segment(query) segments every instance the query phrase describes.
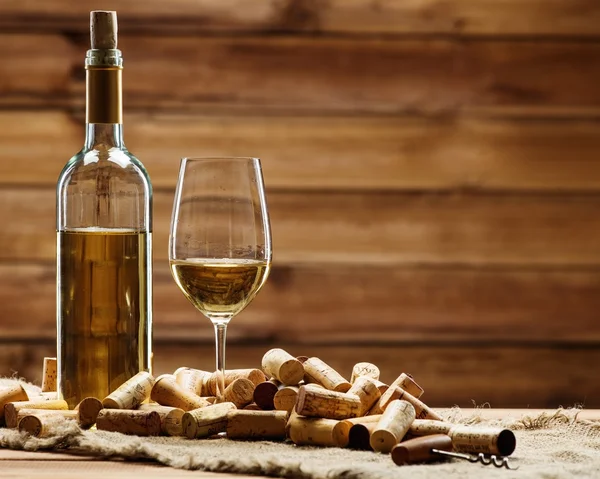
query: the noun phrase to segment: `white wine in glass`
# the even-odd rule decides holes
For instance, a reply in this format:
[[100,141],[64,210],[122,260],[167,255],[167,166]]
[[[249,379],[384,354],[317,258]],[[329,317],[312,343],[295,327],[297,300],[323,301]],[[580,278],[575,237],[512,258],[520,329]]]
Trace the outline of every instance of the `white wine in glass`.
[[224,388],[225,348],[226,329],[229,321],[250,303],[267,279],[270,270],[272,253],[270,227],[260,163],[257,158],[184,158],[182,162],[175,196],[170,235],[169,256],[172,273],[178,286],[191,303],[214,324],[216,341],[217,399],[222,400]]

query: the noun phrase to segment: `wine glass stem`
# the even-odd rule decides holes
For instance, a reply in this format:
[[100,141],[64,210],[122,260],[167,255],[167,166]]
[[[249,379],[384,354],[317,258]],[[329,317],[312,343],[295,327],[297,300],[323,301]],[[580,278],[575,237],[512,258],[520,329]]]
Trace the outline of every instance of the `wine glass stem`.
[[216,361],[217,383],[217,402],[224,402],[224,394],[225,386],[224,382],[225,366],[226,335],[227,323],[220,323],[214,323],[216,346]]

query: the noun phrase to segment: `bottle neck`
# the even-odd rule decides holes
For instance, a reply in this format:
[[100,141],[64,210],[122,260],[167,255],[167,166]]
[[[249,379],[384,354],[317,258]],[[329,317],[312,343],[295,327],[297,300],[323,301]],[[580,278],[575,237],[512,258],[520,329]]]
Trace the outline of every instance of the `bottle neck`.
[[108,149],[115,147],[115,148],[124,149],[123,134],[122,123],[87,123],[86,126],[85,149],[91,149],[100,144],[104,145]]
[[107,148],[123,148],[122,119],[122,60],[121,53],[118,49],[100,50],[88,50],[86,57],[86,138],[85,144],[86,148],[91,149],[96,145],[102,144]]
[[91,124],[122,124],[122,67],[118,66],[102,66],[88,65],[86,68],[86,123]]

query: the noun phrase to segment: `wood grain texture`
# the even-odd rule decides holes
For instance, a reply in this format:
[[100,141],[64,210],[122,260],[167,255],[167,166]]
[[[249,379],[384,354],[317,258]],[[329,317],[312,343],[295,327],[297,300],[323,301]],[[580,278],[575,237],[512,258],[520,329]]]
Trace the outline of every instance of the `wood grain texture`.
[[[600,9],[593,0],[557,0],[549,3],[539,0],[510,0],[501,2],[492,0],[426,0],[417,2],[387,1],[375,3],[367,0],[279,0],[259,3],[247,0],[175,0],[167,3],[156,0],[131,0],[126,2],[107,0],[102,3],[103,9],[119,11],[120,30],[125,32],[142,31],[161,32],[296,32],[366,34],[374,33],[401,34],[426,33],[460,35],[559,35],[600,36]],[[86,31],[89,6],[62,0],[45,1],[43,8],[38,3],[13,0],[4,0],[0,5],[0,26],[41,30],[66,30]]]
[[[455,405],[470,407],[488,402],[493,407],[530,407],[555,408],[561,405],[565,407],[582,404],[587,408],[600,407],[600,386],[595,375],[589,373],[589,365],[600,362],[600,346],[575,348],[569,347],[515,347],[464,345],[449,347],[400,344],[393,346],[366,344],[361,346],[276,344],[239,345],[232,342],[228,349],[228,369],[257,366],[264,352],[274,346],[281,346],[295,355],[319,356],[339,371],[349,376],[353,364],[358,360],[372,362],[381,369],[382,380],[391,382],[402,370],[412,374],[425,390],[422,400],[432,407],[446,407]],[[212,342],[194,343],[163,343],[159,341],[155,343],[155,374],[171,372],[184,365],[201,369],[214,369],[214,346]],[[34,381],[41,381],[41,359],[55,348],[53,344],[44,342],[33,345],[23,343],[2,344],[0,348],[0,374],[10,374],[14,370]],[[565,384],[576,385],[567,388]]]
[[[125,135],[128,148],[139,157],[147,168],[155,188],[174,188],[181,157],[197,155],[208,156],[261,156],[266,183],[269,188],[369,190],[380,189],[489,189],[511,191],[600,191],[600,121],[566,120],[559,121],[499,119],[481,117],[426,119],[405,117],[299,116],[259,116],[222,111],[203,115],[130,113],[126,115]],[[84,133],[82,118],[57,110],[44,111],[0,111],[0,141],[5,159],[0,164],[1,183],[54,186],[61,168],[82,144]]]
[[73,455],[38,451],[21,451],[5,449],[0,449],[0,463],[4,479],[79,479],[83,477],[87,479],[105,479],[109,477],[113,479],[128,479],[132,477],[143,477],[145,479],[265,479],[265,476],[246,475],[185,470],[166,467],[146,461],[99,460],[97,457]]
[[[597,220],[600,203],[600,196],[594,195],[501,195],[381,193],[364,194],[342,193],[271,192],[267,195],[273,234],[275,261],[282,264],[320,263],[324,266],[328,264],[424,264],[576,266],[591,267],[600,265],[600,226]],[[55,188],[31,189],[3,188],[0,192],[0,213],[5,225],[0,238],[0,260],[10,261],[29,260],[53,260],[55,256]],[[160,262],[166,259],[173,195],[170,191],[157,191],[154,197],[154,258]]]
[[[600,326],[596,314],[600,307],[600,276],[598,271],[525,270],[402,268],[384,266],[336,265],[323,268],[318,265],[283,266],[276,264],[266,285],[249,307],[236,319],[228,334],[232,340],[272,341],[276,343],[294,340],[304,344],[418,341],[447,344],[454,341],[508,341],[534,345],[544,341],[591,343],[600,341]],[[53,339],[55,335],[55,285],[54,266],[49,264],[0,264],[0,339],[36,338]],[[175,284],[165,262],[159,262],[154,269],[154,329],[156,338],[176,341],[188,338],[211,341],[214,333],[210,324],[184,297]]]
[[[501,112],[507,109],[514,113],[567,115],[598,112],[600,97],[597,81],[600,76],[600,43],[581,42],[469,40],[457,41],[438,39],[392,41],[293,37],[160,37],[121,35],[119,40],[127,62],[124,96],[125,110],[172,108],[194,110],[207,105],[226,105],[264,110],[329,111],[397,113],[401,112],[436,113],[479,110]],[[84,98],[83,59],[88,39],[80,38],[74,43],[59,35],[5,35],[0,35],[6,61],[0,64],[0,107],[51,106],[82,107]]]

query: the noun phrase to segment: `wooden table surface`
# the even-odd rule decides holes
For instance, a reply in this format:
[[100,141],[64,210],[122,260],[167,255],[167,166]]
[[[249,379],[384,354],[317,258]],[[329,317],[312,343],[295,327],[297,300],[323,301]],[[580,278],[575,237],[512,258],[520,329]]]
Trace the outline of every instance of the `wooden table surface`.
[[[79,479],[83,477],[87,479],[129,479],[136,476],[142,479],[184,479],[190,477],[209,479],[247,479],[260,477],[245,475],[181,470],[165,467],[149,462],[125,462],[121,460],[104,461],[90,457],[53,453],[16,451],[4,449],[0,449],[0,478],[5,479]],[[537,414],[544,411],[539,409],[480,409],[479,413],[488,418],[520,417],[525,414]],[[600,420],[600,410],[584,410],[579,413],[577,419],[583,419]],[[462,412],[467,415],[474,411],[463,408]],[[555,410],[546,410],[550,413]]]

